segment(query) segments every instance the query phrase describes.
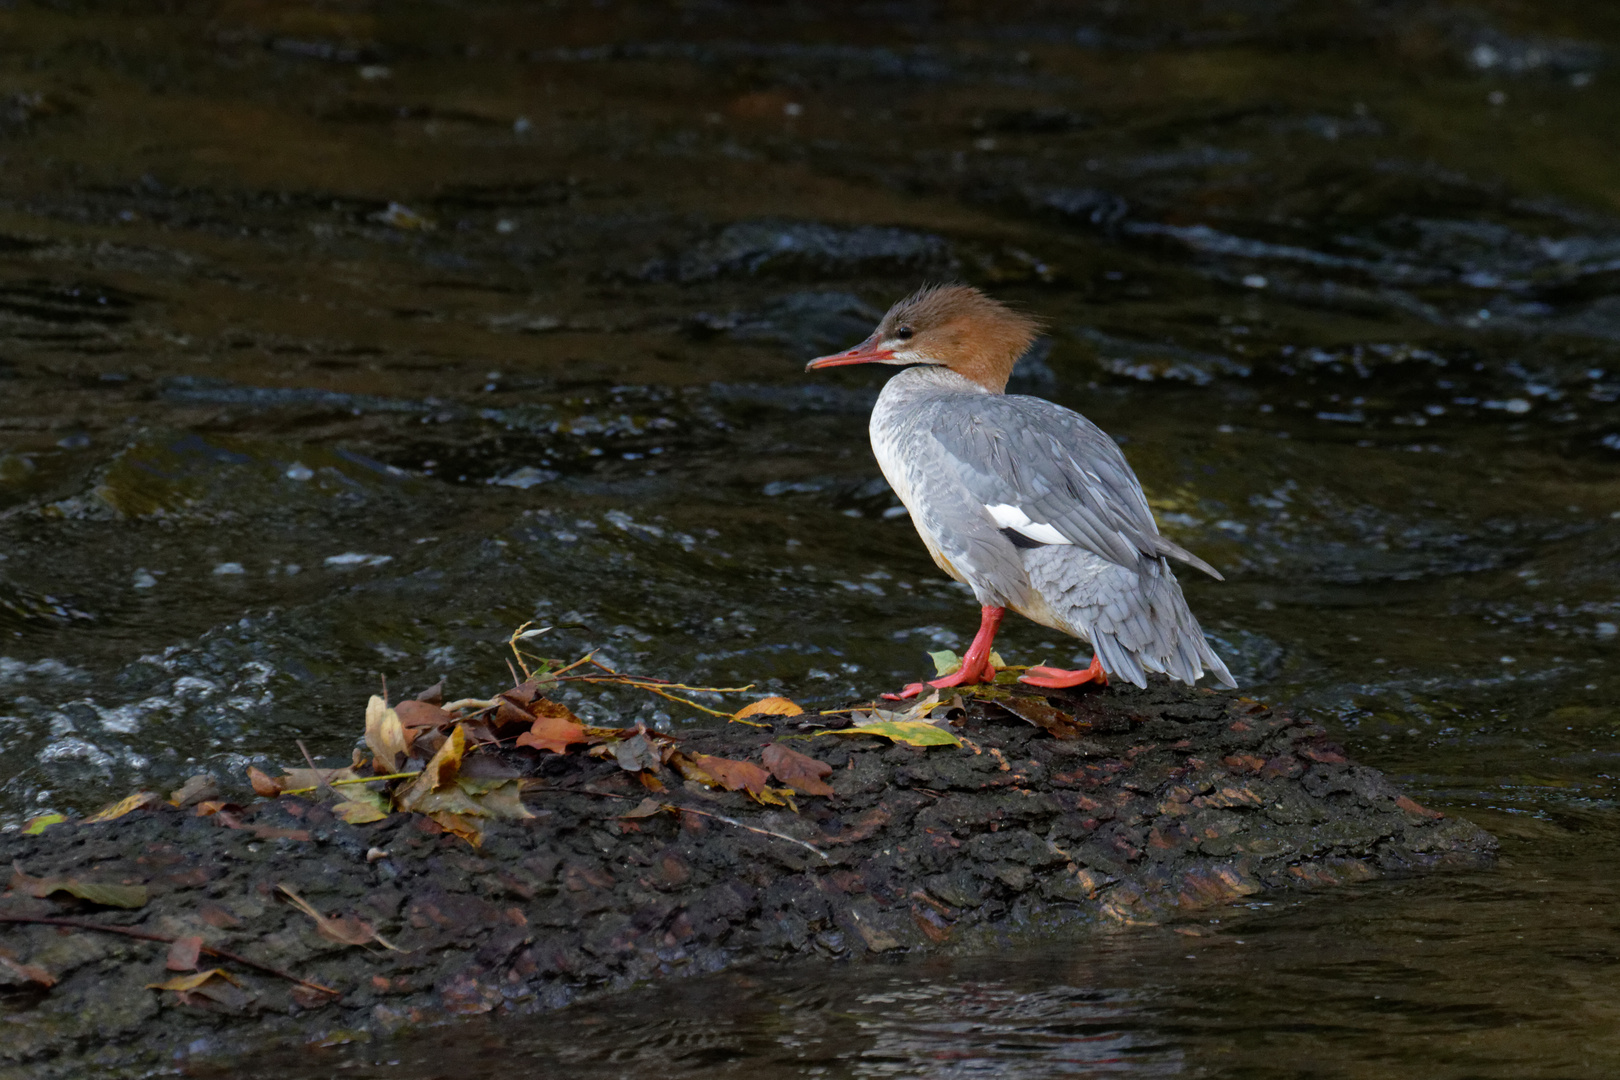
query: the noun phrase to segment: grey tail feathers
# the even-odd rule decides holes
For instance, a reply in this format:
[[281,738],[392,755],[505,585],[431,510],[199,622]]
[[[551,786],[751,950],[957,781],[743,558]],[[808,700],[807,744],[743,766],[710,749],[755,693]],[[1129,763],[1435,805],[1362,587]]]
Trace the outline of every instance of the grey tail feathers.
[[1217,580],[1224,580],[1223,576],[1209,564],[1173,542],[1166,539],[1162,536],[1158,536],[1153,539],[1159,554],[1170,557],[1187,564],[1209,575]]

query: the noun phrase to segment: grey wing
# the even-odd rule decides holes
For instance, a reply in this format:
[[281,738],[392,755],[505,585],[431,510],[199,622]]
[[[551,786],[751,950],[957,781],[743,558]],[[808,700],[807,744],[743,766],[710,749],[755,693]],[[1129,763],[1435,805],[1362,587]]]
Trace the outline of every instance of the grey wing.
[[1033,542],[1078,544],[1120,565],[1133,567],[1142,559],[1170,556],[1220,579],[1214,568],[1160,535],[1139,482],[1119,448],[1106,433],[1079,414],[1038,397],[1002,396],[974,400],[974,414],[963,423],[933,423],[928,433],[958,465],[962,480],[987,511]]

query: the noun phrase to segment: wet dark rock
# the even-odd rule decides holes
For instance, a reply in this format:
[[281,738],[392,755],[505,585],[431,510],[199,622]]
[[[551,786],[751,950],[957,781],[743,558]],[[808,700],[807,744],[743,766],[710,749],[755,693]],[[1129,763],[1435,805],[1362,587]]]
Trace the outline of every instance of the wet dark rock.
[[1067,222],[1109,231],[1126,217],[1130,209],[1128,202],[1121,196],[1098,187],[1059,187],[1035,187],[1027,189],[1023,194],[1029,208],[1040,212],[1054,213]]
[[[1476,826],[1421,807],[1374,770],[1355,764],[1312,722],[1231,694],[1157,686],[1054,697],[1087,733],[1059,741],[992,704],[975,702],[957,724],[963,747],[920,749],[866,737],[823,735],[799,744],[833,765],[831,799],[806,799],[802,814],[754,804],[740,794],[675,790],[663,796],[677,812],[621,818],[648,793],[614,763],[571,757],[528,790],[532,821],[494,823],[477,851],[422,819],[397,815],[371,826],[346,826],[323,807],[291,796],[202,819],[165,805],[98,826],[66,826],[0,839],[0,857],[32,873],[147,885],[152,900],[131,913],[7,892],[0,914],[74,918],[172,936],[190,935],[342,991],[335,1001],[257,971],[236,971],[248,994],[241,1005],[183,1004],[147,984],[164,980],[164,945],[67,927],[9,924],[2,935],[10,956],[59,980],[46,991],[7,986],[18,1033],[0,1052],[0,1078],[83,1076],[83,1046],[95,1045],[99,1075],[134,1075],[206,1044],[208,1059],[222,1061],[274,1041],[319,1039],[337,1031],[385,1036],[467,1015],[536,1012],[657,979],[806,954],[834,957],[986,948],[1007,935],[1075,935],[1094,923],[1162,923],[1279,888],[1340,885],[1390,874],[1489,862],[1496,842]],[[276,885],[289,884],[325,914],[363,918],[405,952],[347,947],[318,936],[311,918],[277,899]],[[729,728],[688,734],[689,750],[753,758],[768,740],[807,735],[791,717],[773,733]]]
[[786,346],[805,359],[853,345],[868,335],[882,313],[851,293],[827,291],[799,291],[782,296],[756,312],[735,314],[721,318],[700,316],[699,330],[724,331],[741,340],[767,341]]

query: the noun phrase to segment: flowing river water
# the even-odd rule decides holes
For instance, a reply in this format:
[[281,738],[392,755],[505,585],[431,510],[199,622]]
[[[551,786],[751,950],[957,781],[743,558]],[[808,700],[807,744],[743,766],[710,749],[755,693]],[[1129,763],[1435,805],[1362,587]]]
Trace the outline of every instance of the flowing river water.
[[[926,280],[965,279],[1039,314],[1049,328],[1014,385],[1082,410],[1121,440],[1168,534],[1224,570],[1224,584],[1188,576],[1187,595],[1248,693],[1297,703],[1423,801],[1491,828],[1504,845],[1491,871],[1355,886],[988,957],[724,973],[549,1016],[474,1023],[400,1042],[309,1048],[234,1076],[904,1077],[1158,1075],[1242,1077],[1596,1077],[1620,1074],[1620,812],[1620,482],[1620,10],[1608,4],[1235,0],[994,4],[498,3],[24,3],[0,3],[0,821],[78,811],[209,768],[236,785],[245,765],[348,752],[380,678],[400,692],[446,678],[455,697],[505,680],[504,637],[525,620],[551,626],[543,651],[712,686],[744,685],[828,704],[911,680],[976,626],[972,598],[939,576],[881,478],[865,441],[866,414],[884,372],[801,373],[805,358],[859,341],[889,302]],[[592,692],[571,703],[581,714],[678,727],[696,715],[664,700]],[[1014,620],[1001,647],[1011,662],[1069,662],[1085,650]]]

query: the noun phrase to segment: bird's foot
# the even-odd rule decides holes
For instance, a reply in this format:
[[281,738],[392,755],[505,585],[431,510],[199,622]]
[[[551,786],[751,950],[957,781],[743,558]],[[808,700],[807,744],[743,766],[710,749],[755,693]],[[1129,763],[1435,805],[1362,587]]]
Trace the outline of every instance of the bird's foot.
[[1019,682],[1037,687],[1052,689],[1070,688],[1094,681],[1102,685],[1108,685],[1108,679],[1100,664],[1100,660],[1095,656],[1087,669],[1068,670],[1039,665],[1030,667],[1026,673],[1019,678]]
[[916,697],[923,691],[925,684],[921,682],[910,683],[898,693],[884,693],[880,695],[881,699],[892,701],[900,701]]
[[909,684],[898,694],[881,694],[882,699],[895,701],[910,699],[922,693],[927,686],[939,689],[947,689],[965,685],[994,682],[996,670],[993,664],[986,662],[978,666],[977,671],[969,671],[965,666],[957,671],[936,680]]

